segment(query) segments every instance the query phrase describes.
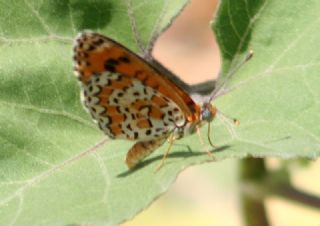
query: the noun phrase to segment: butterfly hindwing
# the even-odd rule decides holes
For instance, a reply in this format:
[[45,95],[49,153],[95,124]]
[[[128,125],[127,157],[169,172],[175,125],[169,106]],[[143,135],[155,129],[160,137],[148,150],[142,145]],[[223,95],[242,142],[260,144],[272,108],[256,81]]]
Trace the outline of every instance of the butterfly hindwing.
[[124,75],[107,72],[100,75],[94,75],[83,87],[84,104],[98,124],[101,129],[108,135],[113,138],[135,140],[147,140],[154,137],[160,137],[169,133],[176,125],[180,125],[184,123],[184,116],[175,103],[150,87],[144,87],[140,81],[136,79],[130,79]]

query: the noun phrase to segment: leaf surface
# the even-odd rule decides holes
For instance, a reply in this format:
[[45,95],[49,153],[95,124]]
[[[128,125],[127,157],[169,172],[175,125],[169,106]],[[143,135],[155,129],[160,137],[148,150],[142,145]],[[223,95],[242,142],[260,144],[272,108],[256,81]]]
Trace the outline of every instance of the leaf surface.
[[[95,152],[70,161],[103,139],[103,135],[81,106],[77,81],[72,74],[72,42],[78,31],[89,29],[108,35],[137,52],[150,43],[153,34],[168,26],[185,4],[186,0],[144,1],[116,1],[39,1],[35,0],[11,1],[0,0],[0,6],[0,70],[0,161],[0,221],[5,225],[64,225],[78,223],[114,225],[132,217],[151,203],[154,199],[167,190],[181,170],[190,165],[210,160],[196,135],[177,141],[163,168],[155,175],[154,170],[168,145],[164,145],[145,161],[141,168],[133,172],[128,172],[123,160],[132,143],[123,141],[109,141]],[[215,101],[221,112],[240,118],[241,123],[239,127],[229,126],[217,119],[212,125],[215,144],[219,147],[214,155],[216,160],[234,157],[257,156],[305,157],[314,158],[320,154],[319,98],[320,94],[319,54],[316,50],[319,45],[319,22],[317,14],[320,8],[320,1],[313,0],[306,3],[282,1],[223,1],[214,26],[221,48],[224,70],[227,71],[243,58],[250,47],[256,55],[228,83],[232,91]],[[206,126],[202,131],[204,140],[206,140]],[[136,22],[133,30],[132,17]],[[141,42],[136,41],[139,34]]]

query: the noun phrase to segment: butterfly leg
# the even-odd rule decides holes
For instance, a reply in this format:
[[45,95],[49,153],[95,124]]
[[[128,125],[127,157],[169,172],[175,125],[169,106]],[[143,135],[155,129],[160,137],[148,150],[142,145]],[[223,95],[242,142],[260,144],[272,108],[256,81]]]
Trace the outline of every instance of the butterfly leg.
[[212,146],[210,147],[216,148],[216,147],[213,143],[211,139],[211,122],[209,122],[208,125],[208,138],[209,144]]
[[134,168],[136,165],[149,155],[160,146],[165,142],[167,137],[163,137],[156,140],[145,141],[141,141],[134,144],[128,152],[125,160],[128,167],[130,169]]
[[174,138],[174,134],[170,134],[172,135],[169,138],[169,145],[167,149],[167,150],[163,156],[163,157],[160,163],[156,169],[155,172],[157,172],[161,169],[164,164],[165,160],[166,159],[168,155],[171,150],[173,144],[175,140]]
[[203,140],[201,135],[200,128],[197,126],[196,128],[198,136],[199,136],[199,139],[201,144],[204,148],[210,158],[214,158],[214,157],[210,151],[208,149]]

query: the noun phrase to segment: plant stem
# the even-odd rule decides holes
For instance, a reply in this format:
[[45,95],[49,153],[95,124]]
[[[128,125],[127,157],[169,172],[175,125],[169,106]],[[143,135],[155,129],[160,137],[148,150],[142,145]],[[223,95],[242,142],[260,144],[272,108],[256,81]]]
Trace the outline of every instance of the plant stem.
[[[269,224],[264,204],[263,195],[258,194],[254,196],[255,192],[250,192],[245,189],[241,189],[241,202],[243,214],[244,221],[245,221],[244,225],[249,226],[269,226]],[[248,183],[252,183],[256,184],[263,180],[266,177],[267,173],[264,161],[265,160],[261,159],[247,158],[240,161],[240,175],[241,183],[245,184]]]
[[293,201],[304,204],[304,205],[319,209],[320,209],[320,198],[314,195],[304,192],[293,187],[289,184],[284,184],[280,186],[278,186],[278,188],[274,190],[274,194],[287,199],[291,201]]

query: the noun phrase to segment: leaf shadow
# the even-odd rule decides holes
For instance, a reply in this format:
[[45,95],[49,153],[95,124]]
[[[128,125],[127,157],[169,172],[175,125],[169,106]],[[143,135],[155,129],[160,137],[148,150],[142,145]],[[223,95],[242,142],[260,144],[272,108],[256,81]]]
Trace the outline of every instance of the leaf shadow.
[[92,2],[84,1],[72,1],[68,0],[64,1],[50,1],[51,10],[47,10],[50,15],[51,19],[60,20],[62,19],[65,20],[71,16],[73,20],[74,25],[77,30],[91,29],[94,30],[101,28],[106,27],[111,20],[113,9],[114,8],[112,2],[101,0],[97,0]]
[[[163,156],[164,155],[157,155],[157,156],[150,158],[147,159],[140,163],[133,169],[128,169],[128,170],[117,175],[118,178],[120,178],[128,176],[140,170],[141,170],[150,164],[157,161],[162,160]],[[187,151],[177,151],[168,154],[167,158],[188,158],[196,156],[207,155],[207,152],[193,152],[189,146],[187,145],[182,145],[180,146],[184,146],[189,150]],[[212,149],[214,150],[208,151],[212,154],[223,151],[224,150],[230,147],[229,145],[225,145],[217,148]]]

